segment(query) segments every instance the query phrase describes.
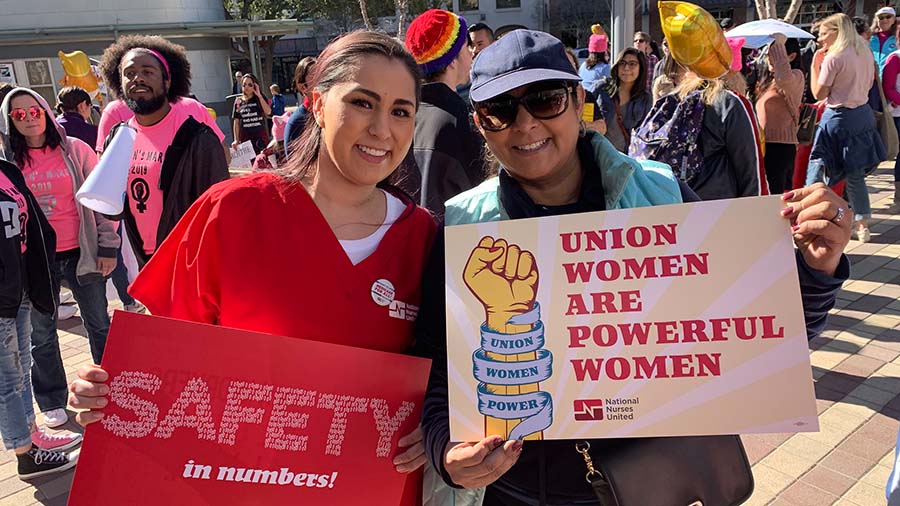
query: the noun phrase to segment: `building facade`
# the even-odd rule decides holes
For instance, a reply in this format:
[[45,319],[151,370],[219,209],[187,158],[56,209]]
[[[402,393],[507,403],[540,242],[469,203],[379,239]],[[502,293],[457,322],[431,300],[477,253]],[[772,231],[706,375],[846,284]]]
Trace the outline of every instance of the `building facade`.
[[68,0],[0,0],[0,80],[32,88],[53,103],[65,74],[58,53],[81,51],[93,59],[99,60],[107,47],[121,36],[131,34],[150,34],[161,35],[186,48],[192,76],[192,93],[202,102],[216,111],[220,128],[227,133],[231,132],[229,103],[226,98],[232,91],[233,76],[230,61],[235,37],[253,41],[256,36],[296,33],[301,25],[293,20],[235,21],[228,20],[221,0]]
[[[520,25],[533,29],[546,30],[546,0],[452,0],[452,11],[465,18],[469,25],[481,22],[486,24],[496,31],[504,27],[512,25]],[[593,0],[578,0],[587,2]]]

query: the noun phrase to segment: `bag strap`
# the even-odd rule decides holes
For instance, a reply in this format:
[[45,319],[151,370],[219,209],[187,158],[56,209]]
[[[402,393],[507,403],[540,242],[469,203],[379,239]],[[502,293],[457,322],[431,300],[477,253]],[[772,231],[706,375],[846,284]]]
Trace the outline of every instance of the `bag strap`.
[[591,484],[598,479],[605,480],[602,474],[595,467],[589,453],[590,447],[590,443],[587,441],[580,441],[575,443],[575,448],[577,452],[581,454],[585,462],[587,470],[585,478],[587,483]]
[[630,145],[631,137],[631,132],[626,128],[621,112],[621,108],[618,102],[618,100],[614,100],[614,104],[617,122],[619,127],[623,133],[626,142],[626,146]]

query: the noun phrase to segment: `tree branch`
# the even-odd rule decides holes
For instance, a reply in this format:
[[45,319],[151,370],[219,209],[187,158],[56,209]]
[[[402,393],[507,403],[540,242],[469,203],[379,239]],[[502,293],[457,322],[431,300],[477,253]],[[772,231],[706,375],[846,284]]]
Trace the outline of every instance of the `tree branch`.
[[792,0],[787,12],[783,20],[788,23],[793,24],[794,20],[799,12],[803,2],[803,0]]

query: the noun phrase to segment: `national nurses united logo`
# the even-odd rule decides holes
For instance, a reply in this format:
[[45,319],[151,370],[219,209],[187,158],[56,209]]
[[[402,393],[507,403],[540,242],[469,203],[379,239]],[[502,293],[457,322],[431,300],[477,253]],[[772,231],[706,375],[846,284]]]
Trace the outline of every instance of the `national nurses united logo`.
[[531,252],[522,250],[516,245],[509,245],[506,240],[484,237],[473,250],[466,264],[463,276],[464,283],[485,308],[485,321],[480,328],[481,346],[473,355],[473,375],[479,383],[477,388],[478,410],[485,418],[485,435],[498,434],[509,439],[542,439],[542,432],[552,424],[553,405],[551,394],[540,390],[540,383],[549,379],[552,374],[552,354],[545,348],[544,326],[540,318],[540,306],[536,299],[539,277],[537,264]]
[[573,412],[574,410],[574,417],[576,421],[596,421],[604,419],[604,411],[602,399],[580,399],[574,401]]

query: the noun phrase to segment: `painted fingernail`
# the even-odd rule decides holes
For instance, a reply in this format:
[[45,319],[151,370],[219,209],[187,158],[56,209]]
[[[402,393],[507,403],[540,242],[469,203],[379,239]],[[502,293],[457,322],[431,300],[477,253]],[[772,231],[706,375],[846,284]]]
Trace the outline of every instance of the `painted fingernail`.
[[793,207],[791,206],[790,206],[783,208],[781,212],[782,216],[787,216],[793,213]]
[[515,452],[519,452],[522,450],[524,442],[522,440],[518,440],[512,445],[511,449]]
[[800,228],[800,226],[799,225],[795,225],[791,227],[792,232],[798,232]]
[[782,199],[786,201],[791,199],[794,197],[795,193],[794,191],[790,191],[783,194]]

